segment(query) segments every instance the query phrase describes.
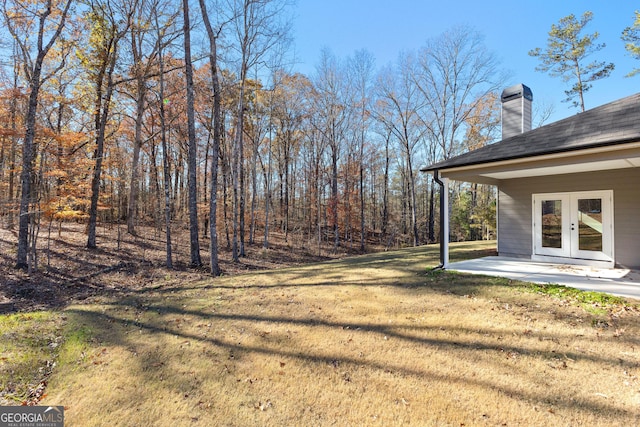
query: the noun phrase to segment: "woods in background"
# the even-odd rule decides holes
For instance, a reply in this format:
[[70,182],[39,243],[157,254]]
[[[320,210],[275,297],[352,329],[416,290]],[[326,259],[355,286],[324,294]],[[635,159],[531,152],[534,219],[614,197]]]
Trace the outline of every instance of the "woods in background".
[[[245,244],[270,245],[270,233],[280,232],[289,243],[319,252],[328,245],[334,253],[344,247],[364,252],[371,243],[386,247],[436,242],[438,234],[438,196],[430,177],[418,171],[419,167],[495,141],[499,118],[498,95],[505,79],[494,56],[484,47],[481,36],[467,27],[454,28],[428,41],[420,51],[400,56],[396,62],[376,70],[375,59],[364,50],[342,59],[327,50],[321,51],[315,72],[308,76],[290,71],[290,8],[285,0],[201,0],[195,2],[168,0],[52,0],[46,1],[1,0],[4,27],[0,47],[0,218],[3,227],[18,228],[17,266],[37,269],[38,231],[42,225],[72,220],[87,223],[87,248],[100,247],[95,228],[97,223],[121,223],[135,236],[138,225],[153,225],[166,234],[167,265],[171,267],[171,227],[190,228],[191,266],[203,265],[199,252],[201,235],[211,242],[210,272],[218,275],[217,250],[230,250],[235,261],[245,256]],[[489,186],[452,185],[451,240],[492,239],[495,223],[495,194]]]

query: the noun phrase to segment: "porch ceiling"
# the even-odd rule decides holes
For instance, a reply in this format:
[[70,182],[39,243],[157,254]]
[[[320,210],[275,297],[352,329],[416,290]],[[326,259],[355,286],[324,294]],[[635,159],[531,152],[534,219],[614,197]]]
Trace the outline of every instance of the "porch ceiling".
[[502,180],[528,177],[547,176],[640,167],[640,144],[634,144],[623,147],[603,147],[596,149],[551,154],[542,156],[457,167],[441,170],[441,176],[452,180],[490,184],[497,184]]

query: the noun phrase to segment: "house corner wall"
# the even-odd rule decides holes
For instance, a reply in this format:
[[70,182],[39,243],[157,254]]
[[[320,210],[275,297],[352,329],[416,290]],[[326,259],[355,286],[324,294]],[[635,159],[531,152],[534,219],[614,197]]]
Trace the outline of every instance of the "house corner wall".
[[613,190],[614,232],[614,252],[616,264],[627,268],[640,269],[640,223],[637,219],[640,208],[640,188],[637,184],[640,180],[640,167],[617,170],[503,180],[498,185],[498,247],[499,255],[513,257],[530,258],[532,254],[532,195],[539,193],[578,192],[584,191]]
[[497,241],[498,255],[507,257],[526,258],[530,258],[532,253],[532,247],[531,243],[532,235],[532,216],[530,200],[531,197],[529,192],[529,203],[525,203],[525,194],[529,191],[513,182],[522,180],[510,180],[512,181],[501,182],[498,186],[498,197],[499,201],[498,206]]

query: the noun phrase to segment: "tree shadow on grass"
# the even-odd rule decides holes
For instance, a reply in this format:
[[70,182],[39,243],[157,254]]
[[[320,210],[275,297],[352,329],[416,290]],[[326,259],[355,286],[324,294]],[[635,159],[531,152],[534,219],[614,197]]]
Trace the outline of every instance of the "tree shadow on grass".
[[[315,318],[300,318],[251,314],[235,314],[211,313],[170,305],[147,304],[136,298],[112,304],[115,310],[67,309],[67,313],[77,317],[77,322],[84,324],[96,332],[103,345],[121,346],[125,348],[133,348],[137,345],[136,334],[124,334],[122,328],[138,329],[153,335],[165,335],[199,343],[225,352],[236,358],[249,354],[254,354],[294,359],[313,366],[324,365],[364,366],[375,371],[395,373],[416,378],[427,383],[434,381],[449,383],[453,387],[470,386],[489,391],[497,390],[513,399],[535,405],[544,405],[551,400],[555,406],[577,411],[597,417],[607,414],[632,420],[637,414],[632,410],[624,410],[597,399],[575,399],[571,396],[558,395],[550,396],[544,392],[525,390],[503,382],[442,373],[435,369],[410,368],[393,360],[366,360],[361,358],[332,354],[325,348],[304,349],[282,345],[278,347],[241,343],[236,340],[202,336],[176,327],[177,322],[170,319],[179,318],[192,318],[196,321],[235,322],[265,325],[286,325],[303,328],[325,328],[330,334],[374,334],[409,343],[425,348],[483,355],[488,353],[511,352],[543,359],[555,359],[559,353],[536,346],[539,341],[535,334],[529,338],[530,346],[514,346],[507,343],[491,344],[483,341],[482,336],[496,332],[477,329],[459,328],[453,332],[478,338],[463,341],[452,338],[436,338],[436,328],[432,326],[397,325],[369,322],[336,322]],[[570,360],[588,360],[595,363],[624,368],[637,368],[637,364],[610,359],[597,354],[584,354],[565,350],[564,356]],[[115,314],[120,308],[130,315],[132,311],[157,312],[159,316],[155,321],[135,320]],[[148,376],[147,380],[154,381],[154,371],[147,366],[138,370]],[[546,333],[559,340],[569,338],[558,334]],[[407,331],[430,335],[431,337],[417,337]],[[507,336],[511,331],[500,331]],[[168,382],[165,387],[172,387]]]

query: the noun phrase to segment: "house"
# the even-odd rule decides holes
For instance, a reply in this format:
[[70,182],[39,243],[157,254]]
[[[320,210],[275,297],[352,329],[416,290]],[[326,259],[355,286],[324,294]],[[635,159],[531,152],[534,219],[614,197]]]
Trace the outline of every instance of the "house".
[[[517,85],[504,90],[502,94],[502,141],[426,167],[421,171],[433,173],[441,188],[441,207],[448,206],[448,181],[452,180],[496,185],[497,189],[497,249],[500,256],[531,259],[535,261],[569,263],[608,267],[640,268],[640,94],[633,95],[575,115],[560,121],[531,130],[531,106],[534,95],[526,85]],[[448,263],[448,213],[445,209],[441,214],[441,262],[445,268]]]

